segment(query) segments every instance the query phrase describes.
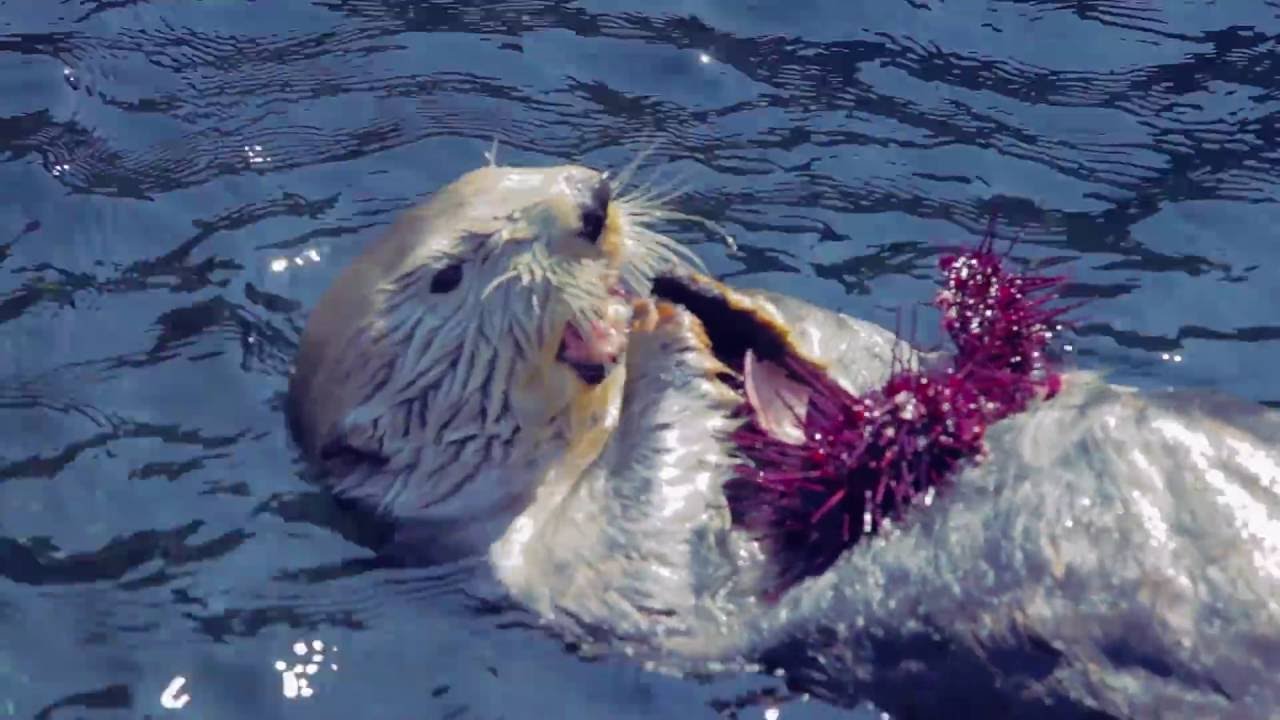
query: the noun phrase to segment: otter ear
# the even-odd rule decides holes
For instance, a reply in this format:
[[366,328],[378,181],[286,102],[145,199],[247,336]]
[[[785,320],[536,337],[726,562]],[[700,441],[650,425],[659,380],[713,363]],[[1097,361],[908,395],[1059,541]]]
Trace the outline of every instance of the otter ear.
[[747,350],[744,359],[744,382],[747,398],[755,412],[757,424],[769,435],[781,441],[793,444],[801,444],[805,441],[804,426],[811,391],[801,383],[792,380],[784,368],[772,362],[757,360],[752,350]]

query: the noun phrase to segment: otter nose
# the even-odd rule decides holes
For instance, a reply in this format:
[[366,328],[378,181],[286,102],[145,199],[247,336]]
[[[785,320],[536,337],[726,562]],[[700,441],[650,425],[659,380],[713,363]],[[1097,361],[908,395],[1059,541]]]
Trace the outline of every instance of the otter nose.
[[584,183],[581,220],[583,238],[593,244],[598,242],[603,232],[606,223],[609,204],[611,200],[611,188],[608,180],[601,176],[589,182]]

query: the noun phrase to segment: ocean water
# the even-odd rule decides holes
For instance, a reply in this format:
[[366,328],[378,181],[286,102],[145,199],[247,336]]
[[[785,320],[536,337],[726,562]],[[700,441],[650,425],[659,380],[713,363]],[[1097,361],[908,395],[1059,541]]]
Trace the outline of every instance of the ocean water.
[[942,247],[976,240],[994,214],[1015,258],[1069,274],[1068,296],[1089,300],[1063,344],[1066,361],[1142,387],[1201,386],[1280,407],[1280,3],[1275,0],[575,0],[205,0],[0,0],[0,718],[382,719],[877,718],[858,698],[804,701],[804,689],[762,674],[686,679],[648,673],[623,661],[583,659],[536,627],[519,608],[477,604],[446,571],[387,567],[361,546],[362,529],[304,481],[279,411],[285,376],[308,310],[335,274],[400,211],[480,163],[496,138],[503,163],[620,166],[657,139],[645,181],[685,188],[677,207],[725,225],[744,250],[736,256],[699,226],[670,228],[733,283],[778,289],[894,327],[916,310],[922,343],[931,333],[927,308]]

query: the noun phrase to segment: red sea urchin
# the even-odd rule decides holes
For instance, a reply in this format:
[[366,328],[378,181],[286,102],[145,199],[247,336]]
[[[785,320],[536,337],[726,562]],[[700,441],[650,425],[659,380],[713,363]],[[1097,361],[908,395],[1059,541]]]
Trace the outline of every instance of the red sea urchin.
[[[773,559],[777,584],[768,595],[775,596],[799,580],[825,571],[848,547],[900,516],[914,503],[943,488],[963,464],[980,458],[985,431],[991,424],[1027,408],[1034,399],[1054,396],[1062,378],[1044,354],[1052,324],[1068,307],[1049,308],[1063,279],[1014,273],[1004,268],[989,235],[978,247],[941,258],[944,283],[934,302],[943,314],[943,327],[956,349],[948,364],[922,369],[898,361],[884,386],[861,397],[849,394],[819,369],[791,356],[784,361],[789,379],[767,378],[762,382],[775,387],[775,407],[767,410],[752,392],[751,357],[747,357],[744,412],[749,418],[733,437],[745,460],[725,488],[735,524],[760,538]],[[783,432],[769,417],[780,404],[795,412],[791,433]]]

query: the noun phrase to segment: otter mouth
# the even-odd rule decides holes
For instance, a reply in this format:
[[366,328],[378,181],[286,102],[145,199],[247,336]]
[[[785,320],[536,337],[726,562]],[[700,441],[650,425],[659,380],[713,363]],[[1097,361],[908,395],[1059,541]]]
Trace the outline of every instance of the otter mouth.
[[603,382],[617,364],[626,342],[626,327],[613,323],[596,321],[588,323],[584,327],[572,322],[566,324],[556,355],[556,360],[566,365],[586,385],[595,386]]
[[609,289],[610,300],[601,316],[595,319],[566,322],[555,356],[556,361],[565,364],[586,386],[593,387],[603,382],[617,365],[626,348],[634,310],[632,304],[635,297],[620,285],[615,285]]
[[601,323],[590,323],[586,329],[581,329],[574,323],[564,324],[564,332],[556,352],[556,359],[565,365],[585,383],[589,386],[597,386],[602,383],[618,360],[618,351],[614,347],[614,330]]

